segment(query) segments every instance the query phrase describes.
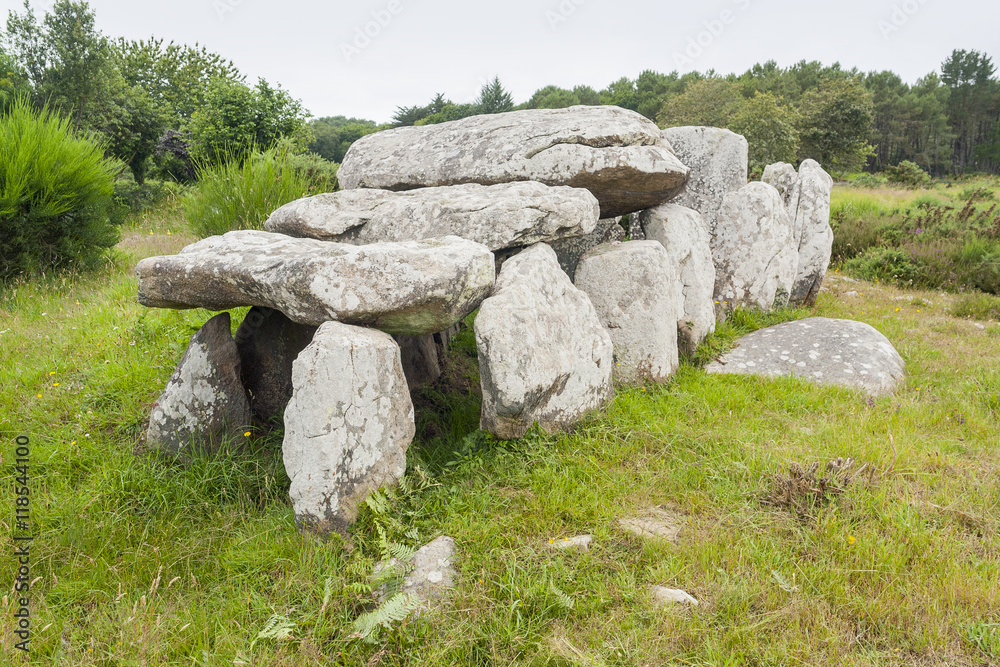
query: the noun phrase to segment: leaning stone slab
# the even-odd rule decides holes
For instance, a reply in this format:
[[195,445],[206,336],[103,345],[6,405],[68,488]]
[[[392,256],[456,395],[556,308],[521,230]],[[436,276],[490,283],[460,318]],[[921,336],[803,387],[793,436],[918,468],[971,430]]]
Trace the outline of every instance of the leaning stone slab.
[[291,481],[290,494],[297,524],[303,529],[321,534],[345,530],[356,518],[358,508],[371,492],[384,485],[394,484],[405,472],[407,450],[415,432],[413,407],[400,361],[399,347],[389,334],[329,321],[318,329],[311,343],[293,363],[293,395],[285,411],[285,432],[282,448],[285,469]]
[[727,196],[719,213],[715,233],[712,240],[712,251],[716,269],[715,299],[724,311],[732,311],[739,307],[754,308],[766,311],[788,304],[798,262],[798,252],[792,234],[792,225],[778,191],[766,183],[754,182]]
[[903,381],[906,366],[891,342],[874,328],[861,322],[823,318],[810,318],[759,330],[737,341],[737,348],[705,368],[708,373],[751,375],[770,377],[795,377],[826,385],[835,385],[858,389],[874,396],[881,396],[893,393]]
[[337,174],[342,189],[373,188],[401,191],[417,188],[473,183],[488,185],[521,181],[536,181],[550,186],[563,185],[591,190],[600,203],[602,218],[608,218],[647,208],[669,200],[683,188],[689,170],[670,150],[656,124],[637,113],[614,106],[578,106],[565,109],[541,109],[477,116],[445,123],[415,127],[403,127],[366,135],[351,146]]
[[597,225],[600,210],[598,202],[588,190],[568,187],[550,187],[534,181],[487,186],[475,184],[425,188],[403,192],[368,189],[349,190],[320,194],[289,203],[275,211],[264,225],[267,231],[302,237],[360,245],[386,241],[393,242],[456,236],[483,244],[493,251],[589,234]]
[[833,179],[815,160],[807,159],[799,167],[795,198],[797,202],[794,226],[798,241],[798,263],[790,300],[793,305],[814,305],[831,260],[834,236],[830,221],[831,199]]
[[439,352],[439,347],[435,335],[425,335],[423,336],[393,336],[400,347],[402,365],[407,382],[411,390],[434,382],[442,375]]
[[240,377],[240,358],[231,334],[230,313],[222,313],[212,318],[193,336],[187,349],[165,389],[153,407],[143,449],[173,456],[187,455],[196,447],[208,449],[228,438],[239,438],[250,421],[250,409]]
[[633,384],[644,382],[665,383],[674,375],[679,365],[677,337],[677,325],[681,312],[681,297],[680,270],[662,244],[656,241],[630,241],[623,243],[598,246],[584,255],[579,262],[574,283],[588,295],[603,325],[610,335],[614,345],[614,377],[619,382]]
[[702,215],[695,210],[671,203],[648,209],[637,215],[647,239],[660,242],[666,249],[672,259],[679,267],[681,284],[678,329],[679,348],[686,354],[691,355],[706,337],[715,331],[716,319],[714,300],[714,289],[716,278],[716,270],[712,255],[710,234]]
[[296,323],[317,326],[329,320],[375,328],[394,334],[423,335],[445,330],[473,311],[492,290],[495,273],[492,253],[483,245],[455,237],[397,243],[381,243],[359,246],[296,238],[260,231],[236,231],[194,243],[173,256],[146,258],[138,264],[139,302],[149,307],[227,309],[242,306],[260,306],[278,309]]
[[316,327],[294,323],[279,311],[270,308],[254,307],[247,314],[236,333],[235,340],[240,357],[240,365],[243,384],[249,394],[252,413],[257,420],[264,422],[280,421],[286,406],[292,395],[292,365],[295,359],[312,340]]
[[748,141],[742,136],[722,128],[694,126],[670,128],[663,130],[663,136],[672,146],[676,155],[690,170],[688,182],[683,192],[673,199],[672,203],[696,210],[704,216],[710,232],[714,233],[718,213],[726,196],[744,187],[748,180]]
[[545,244],[537,244],[510,259],[503,265],[494,294],[482,304],[474,325],[478,350],[483,396],[481,427],[503,439],[520,439],[536,421],[547,432],[568,429],[590,411],[603,407],[612,397],[613,344],[586,294],[575,287],[560,268],[554,251]]

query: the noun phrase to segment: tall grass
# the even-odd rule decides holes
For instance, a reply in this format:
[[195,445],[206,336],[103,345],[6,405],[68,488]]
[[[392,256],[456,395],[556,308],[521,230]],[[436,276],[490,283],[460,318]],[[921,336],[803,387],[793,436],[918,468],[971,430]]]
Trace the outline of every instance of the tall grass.
[[105,158],[101,145],[91,137],[73,133],[69,120],[45,108],[36,112],[25,99],[17,99],[6,114],[0,117],[0,281],[22,274],[74,264],[88,263],[117,242],[118,232],[110,218],[114,177],[120,166]]
[[311,194],[325,191],[331,187],[331,177],[311,163],[306,164],[283,147],[276,147],[268,150],[251,152],[246,158],[230,153],[222,164],[206,166],[199,169],[197,186],[184,198],[183,211],[196,235],[202,238],[234,230],[263,229],[263,224],[273,211],[284,204]]

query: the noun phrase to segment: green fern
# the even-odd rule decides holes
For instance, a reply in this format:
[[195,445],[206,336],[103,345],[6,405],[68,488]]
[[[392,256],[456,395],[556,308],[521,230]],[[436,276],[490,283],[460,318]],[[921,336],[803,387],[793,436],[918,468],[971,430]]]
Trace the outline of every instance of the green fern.
[[293,633],[297,626],[295,622],[290,620],[287,615],[274,614],[269,618],[264,627],[259,633],[257,637],[251,644],[250,651],[252,651],[257,642],[262,639],[267,639],[277,641],[283,641],[291,639]]
[[404,620],[419,607],[419,599],[412,595],[403,593],[398,593],[388,599],[375,610],[361,615],[354,621],[352,638],[360,639],[368,643],[374,643],[381,629],[390,630],[393,624]]

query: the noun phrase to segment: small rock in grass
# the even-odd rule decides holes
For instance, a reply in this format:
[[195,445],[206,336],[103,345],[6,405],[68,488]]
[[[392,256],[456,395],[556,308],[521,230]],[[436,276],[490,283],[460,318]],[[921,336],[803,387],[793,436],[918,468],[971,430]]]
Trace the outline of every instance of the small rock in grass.
[[849,291],[843,295],[847,298],[856,298],[860,296],[860,294],[856,291]]
[[[407,571],[400,588],[399,592],[414,596],[424,605],[442,599],[454,585],[456,575],[454,564],[456,547],[454,539],[447,536],[440,536],[415,552],[406,564],[394,559],[390,564],[381,563],[375,567],[375,575],[389,567]],[[388,596],[385,587],[380,594],[383,599]]]
[[659,586],[651,586],[650,590],[656,602],[661,605],[672,605],[676,604],[698,606],[699,604],[698,600],[683,590],[670,588]]
[[557,549],[563,550],[576,549],[587,551],[593,539],[591,535],[586,534],[569,538],[557,539],[550,542],[551,546]]
[[637,517],[620,519],[618,523],[622,529],[644,539],[658,539],[677,543],[679,533],[681,529],[683,520],[680,516],[658,507],[654,507],[647,510]]

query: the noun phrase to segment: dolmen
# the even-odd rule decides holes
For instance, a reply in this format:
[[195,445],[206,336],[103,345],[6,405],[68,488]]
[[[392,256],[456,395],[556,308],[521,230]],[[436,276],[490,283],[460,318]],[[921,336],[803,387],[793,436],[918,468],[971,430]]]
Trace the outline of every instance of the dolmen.
[[[814,300],[829,261],[829,178],[816,163],[770,167],[764,182],[748,183],[746,139],[718,127],[662,130],[641,115],[618,107],[577,107],[479,116],[439,125],[399,128],[369,135],[352,144],[339,170],[341,190],[292,201],[274,211],[259,230],[236,231],[198,241],[173,256],[147,258],[137,265],[139,303],[150,307],[223,311],[197,333],[152,413],[144,447],[179,458],[249,433],[249,424],[284,426],[283,455],[296,520],[300,528],[322,534],[346,531],[370,492],[403,476],[415,427],[411,391],[441,375],[440,355],[460,323],[473,313],[483,398],[480,427],[501,439],[518,439],[535,425],[548,432],[568,430],[612,400],[616,386],[667,382],[728,311],[742,306],[766,309]],[[233,338],[227,310],[251,307]]]

